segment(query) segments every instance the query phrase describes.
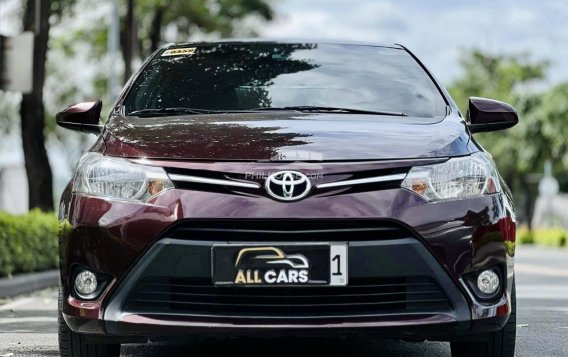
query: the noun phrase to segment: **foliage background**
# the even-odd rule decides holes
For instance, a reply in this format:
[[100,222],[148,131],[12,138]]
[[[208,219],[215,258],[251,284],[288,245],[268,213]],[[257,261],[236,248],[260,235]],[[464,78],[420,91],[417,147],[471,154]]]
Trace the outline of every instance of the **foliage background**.
[[9,276],[13,274],[53,269],[57,267],[58,261],[58,235],[59,223],[56,216],[52,213],[43,213],[38,210],[34,210],[26,215],[11,215],[0,211],[0,277]]

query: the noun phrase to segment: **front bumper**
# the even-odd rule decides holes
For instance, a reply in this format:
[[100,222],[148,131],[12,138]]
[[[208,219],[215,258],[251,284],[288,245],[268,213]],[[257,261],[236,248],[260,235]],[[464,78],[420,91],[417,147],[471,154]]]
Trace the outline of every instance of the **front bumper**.
[[252,327],[308,327],[316,325],[363,323],[379,326],[381,321],[387,326],[390,319],[423,321],[428,319],[447,322],[470,320],[468,304],[453,282],[421,244],[411,238],[379,241],[349,242],[349,285],[345,287],[280,287],[242,288],[214,287],[211,283],[211,250],[213,243],[209,241],[193,241],[165,238],[157,242],[131,272],[109,300],[104,316],[107,331],[116,334],[128,334],[138,325],[167,323],[173,315],[181,326],[192,327],[205,326],[211,322],[227,328],[231,326]]
[[[313,198],[301,203],[301,209],[295,210],[299,203],[280,203],[267,199],[240,197],[228,201],[223,194],[183,190],[172,190],[162,195],[151,205],[111,201],[99,198],[70,195],[66,202],[61,241],[61,276],[69,278],[72,265],[81,265],[111,275],[114,279],[98,301],[86,302],[71,297],[70,278],[62,279],[64,297],[63,312],[65,320],[73,330],[84,333],[121,337],[139,336],[157,338],[167,335],[230,333],[234,335],[274,333],[280,334],[325,331],[341,333],[358,332],[406,338],[452,339],[467,335],[496,330],[503,326],[509,314],[509,297],[513,274],[514,229],[511,235],[511,219],[505,212],[501,195],[496,195],[461,201],[427,204],[409,192],[397,189]],[[297,315],[271,310],[267,313],[241,315],[205,309],[168,309],[170,297],[160,294],[156,304],[131,304],[131,295],[139,291],[141,283],[172,285],[172,279],[182,279],[178,285],[192,285],[195,280],[211,284],[210,249],[215,242],[249,242],[258,241],[348,242],[350,286],[359,279],[375,279],[374,285],[381,286],[393,281],[405,287],[401,302],[391,304],[395,309],[370,308],[363,311],[348,309],[348,313],[334,314],[319,308],[318,313]],[[384,232],[362,237],[350,233],[319,237],[313,236],[275,238],[273,234],[251,236],[204,234],[191,229],[195,224],[210,228],[237,227],[253,222],[286,226],[350,224],[385,228]],[[473,301],[459,280],[464,274],[499,265],[508,282],[502,300],[489,306]],[[417,284],[429,284],[432,289],[435,303],[415,303],[408,298]],[[379,288],[373,294],[385,293]]]

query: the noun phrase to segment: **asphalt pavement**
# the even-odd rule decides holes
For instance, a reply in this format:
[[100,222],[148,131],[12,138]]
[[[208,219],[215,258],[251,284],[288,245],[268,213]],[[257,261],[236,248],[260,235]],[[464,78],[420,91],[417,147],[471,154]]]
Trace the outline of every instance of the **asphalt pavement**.
[[[540,248],[529,246],[521,246],[517,251],[516,267],[518,303],[517,340],[516,356],[568,356],[568,249],[561,250]],[[226,340],[198,341],[183,345],[150,344],[146,345],[123,345],[121,356],[134,356],[138,357],[153,356],[219,356],[224,355],[253,357],[270,355],[271,357],[301,355],[328,356],[435,356],[439,357],[450,356],[449,344],[441,342],[427,342],[421,343],[384,340],[373,341],[367,340],[356,340],[296,339],[292,342],[288,339],[227,339]],[[9,300],[0,300],[0,357],[37,356],[58,356],[57,333],[57,289],[47,289],[32,295]]]

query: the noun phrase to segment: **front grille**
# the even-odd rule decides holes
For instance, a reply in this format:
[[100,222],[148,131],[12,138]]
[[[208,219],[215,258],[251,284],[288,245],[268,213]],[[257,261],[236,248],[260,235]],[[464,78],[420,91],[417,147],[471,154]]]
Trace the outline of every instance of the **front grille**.
[[245,318],[280,318],[284,319],[303,318],[344,318],[370,316],[416,314],[433,314],[451,311],[451,304],[437,283],[428,277],[380,278],[352,278],[346,287],[214,287],[209,279],[200,279],[153,277],[146,277],[138,283],[127,299],[125,310],[136,313],[158,313],[208,317]]
[[[227,173],[215,171],[197,170],[192,170],[170,167],[163,167],[177,189],[190,190],[257,197],[266,196],[264,185],[268,176],[278,171],[274,169],[266,169],[262,172],[250,173]],[[322,196],[394,189],[398,189],[404,177],[410,170],[409,164],[399,163],[400,167],[387,167],[380,169],[351,172],[333,172],[325,173],[320,170],[316,171],[308,170],[306,174],[318,177],[310,179],[312,186],[310,196]],[[325,185],[330,183],[339,184],[339,186],[330,187],[318,186],[321,184]],[[253,185],[252,187],[239,187],[238,184]],[[358,180],[371,180],[356,183],[352,182]],[[391,176],[403,176],[396,178]]]
[[355,241],[371,241],[387,239],[395,239],[413,237],[412,233],[403,227],[390,221],[356,220],[282,220],[275,221],[269,220],[198,221],[193,220],[178,223],[163,235],[170,238],[213,241],[230,241],[234,242],[243,241],[251,242],[282,241],[293,242],[300,241],[304,242]]

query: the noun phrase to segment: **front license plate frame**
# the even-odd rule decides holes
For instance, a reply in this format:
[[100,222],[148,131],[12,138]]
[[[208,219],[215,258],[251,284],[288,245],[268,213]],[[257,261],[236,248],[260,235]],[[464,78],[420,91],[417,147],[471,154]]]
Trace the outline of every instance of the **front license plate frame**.
[[346,286],[348,282],[348,243],[314,243],[278,242],[274,243],[251,244],[243,243],[214,244],[211,249],[211,274],[214,286],[251,287],[279,287],[292,286],[296,287],[323,286]]

